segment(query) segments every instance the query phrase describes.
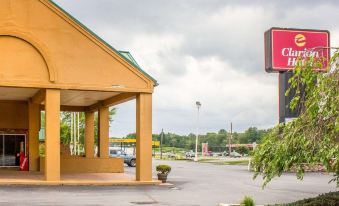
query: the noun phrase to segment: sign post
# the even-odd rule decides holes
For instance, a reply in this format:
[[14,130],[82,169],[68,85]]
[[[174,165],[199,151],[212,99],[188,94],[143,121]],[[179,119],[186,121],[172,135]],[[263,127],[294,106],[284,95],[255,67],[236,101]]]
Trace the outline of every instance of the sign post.
[[202,156],[206,156],[208,153],[208,143],[202,143]]

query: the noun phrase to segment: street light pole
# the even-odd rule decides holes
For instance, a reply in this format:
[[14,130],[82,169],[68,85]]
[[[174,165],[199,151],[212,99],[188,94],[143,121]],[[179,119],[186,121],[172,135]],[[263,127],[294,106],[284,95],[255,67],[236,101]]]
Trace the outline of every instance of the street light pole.
[[232,146],[232,123],[231,121],[231,126],[229,138],[229,155],[231,158]]
[[197,162],[198,160],[198,144],[199,128],[199,112],[201,105],[202,104],[198,101],[196,102],[197,110],[197,130],[196,137],[195,152],[195,156],[194,161]]

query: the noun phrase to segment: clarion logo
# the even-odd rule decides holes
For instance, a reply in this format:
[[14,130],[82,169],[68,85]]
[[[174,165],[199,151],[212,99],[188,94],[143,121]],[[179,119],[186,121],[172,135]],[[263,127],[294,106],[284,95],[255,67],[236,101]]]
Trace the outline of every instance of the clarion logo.
[[295,66],[297,62],[298,57],[307,58],[311,57],[315,58],[319,58],[320,56],[319,51],[311,50],[307,50],[306,48],[302,50],[293,50],[293,48],[283,48],[281,51],[281,55],[285,57],[288,57],[287,61],[287,65],[290,66]]
[[305,46],[306,42],[306,38],[305,36],[301,34],[297,34],[294,39],[295,43],[298,47],[302,47]]

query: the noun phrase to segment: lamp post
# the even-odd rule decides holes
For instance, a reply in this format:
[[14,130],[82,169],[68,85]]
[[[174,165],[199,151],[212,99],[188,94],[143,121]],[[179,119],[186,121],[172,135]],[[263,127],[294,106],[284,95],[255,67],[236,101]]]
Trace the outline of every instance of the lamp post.
[[198,144],[199,128],[199,112],[201,105],[202,104],[198,101],[196,102],[197,110],[197,130],[196,137],[195,152],[195,156],[194,161],[197,162],[198,160]]
[[232,147],[232,131],[233,133],[232,128],[232,123],[231,121],[231,126],[229,138],[229,157],[231,157]]

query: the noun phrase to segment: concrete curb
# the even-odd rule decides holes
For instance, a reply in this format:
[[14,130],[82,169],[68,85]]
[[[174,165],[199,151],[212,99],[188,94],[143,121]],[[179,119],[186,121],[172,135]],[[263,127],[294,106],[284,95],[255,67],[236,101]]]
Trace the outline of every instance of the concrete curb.
[[[241,206],[244,204],[239,204],[225,203],[219,203],[218,206]],[[255,205],[258,206],[265,206],[263,205]]]
[[8,181],[0,180],[0,186],[11,186],[9,185],[18,186],[127,186],[156,185],[160,185],[161,182],[156,180],[152,181],[38,181],[40,180],[32,181]]

